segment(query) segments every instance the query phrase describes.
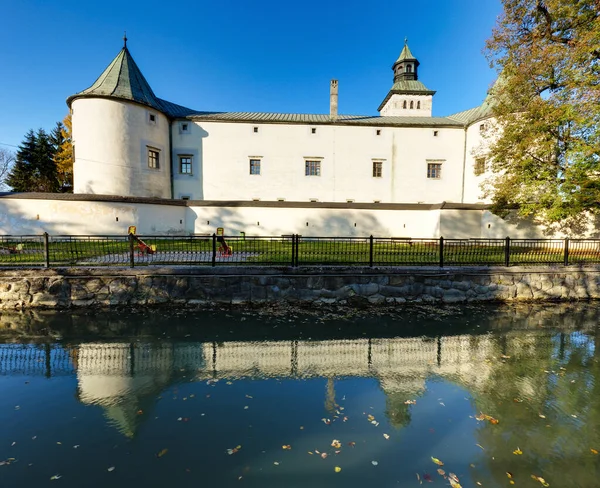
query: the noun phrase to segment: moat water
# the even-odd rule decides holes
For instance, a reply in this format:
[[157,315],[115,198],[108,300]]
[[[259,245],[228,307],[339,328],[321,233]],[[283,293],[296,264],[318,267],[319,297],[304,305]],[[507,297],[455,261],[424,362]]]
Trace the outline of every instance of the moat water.
[[0,315],[0,487],[62,486],[67,487],[358,487],[451,486],[474,487],[539,486],[592,488],[600,485],[600,303],[569,305],[418,307],[376,312],[218,311],[89,312],[4,314]]

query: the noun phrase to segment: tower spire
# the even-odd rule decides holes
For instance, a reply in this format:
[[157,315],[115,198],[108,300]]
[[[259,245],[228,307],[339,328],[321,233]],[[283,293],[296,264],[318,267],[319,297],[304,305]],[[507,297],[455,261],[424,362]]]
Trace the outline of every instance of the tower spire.
[[124,48],[127,48],[127,40],[128,40],[126,35],[126,31],[124,31],[123,42],[124,40]]

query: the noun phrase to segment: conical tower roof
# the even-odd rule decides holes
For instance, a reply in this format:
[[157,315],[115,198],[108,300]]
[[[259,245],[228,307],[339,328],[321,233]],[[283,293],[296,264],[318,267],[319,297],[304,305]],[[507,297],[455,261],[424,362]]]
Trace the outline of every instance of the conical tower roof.
[[407,43],[407,39],[405,39],[405,43],[403,48],[398,58],[394,64],[399,63],[405,60],[414,60],[416,59],[413,55],[409,48]]
[[161,103],[154,93],[132,57],[128,49],[125,40],[125,45],[110,64],[90,87],[68,98],[67,103],[70,107],[72,102],[77,98],[88,97],[106,97],[127,100],[146,105],[163,112],[165,111]]

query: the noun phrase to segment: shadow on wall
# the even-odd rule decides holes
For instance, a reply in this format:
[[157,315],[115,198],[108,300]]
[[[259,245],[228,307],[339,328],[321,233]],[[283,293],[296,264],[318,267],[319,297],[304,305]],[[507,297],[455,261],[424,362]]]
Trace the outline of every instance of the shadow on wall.
[[482,237],[482,210],[440,210],[440,236],[449,239],[461,239],[478,238]]

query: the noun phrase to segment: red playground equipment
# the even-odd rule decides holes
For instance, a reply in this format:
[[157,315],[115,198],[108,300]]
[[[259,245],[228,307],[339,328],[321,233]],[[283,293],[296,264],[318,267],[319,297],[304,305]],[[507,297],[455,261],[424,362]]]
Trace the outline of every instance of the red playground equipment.
[[231,247],[227,244],[223,236],[219,234],[216,238],[216,239],[219,244],[218,251],[222,257],[228,257],[232,256],[233,252]]
[[137,248],[140,254],[144,254],[148,255],[155,254],[156,250],[156,246],[147,244],[141,239],[136,235],[136,226],[129,226],[128,232],[131,237],[137,244]]

